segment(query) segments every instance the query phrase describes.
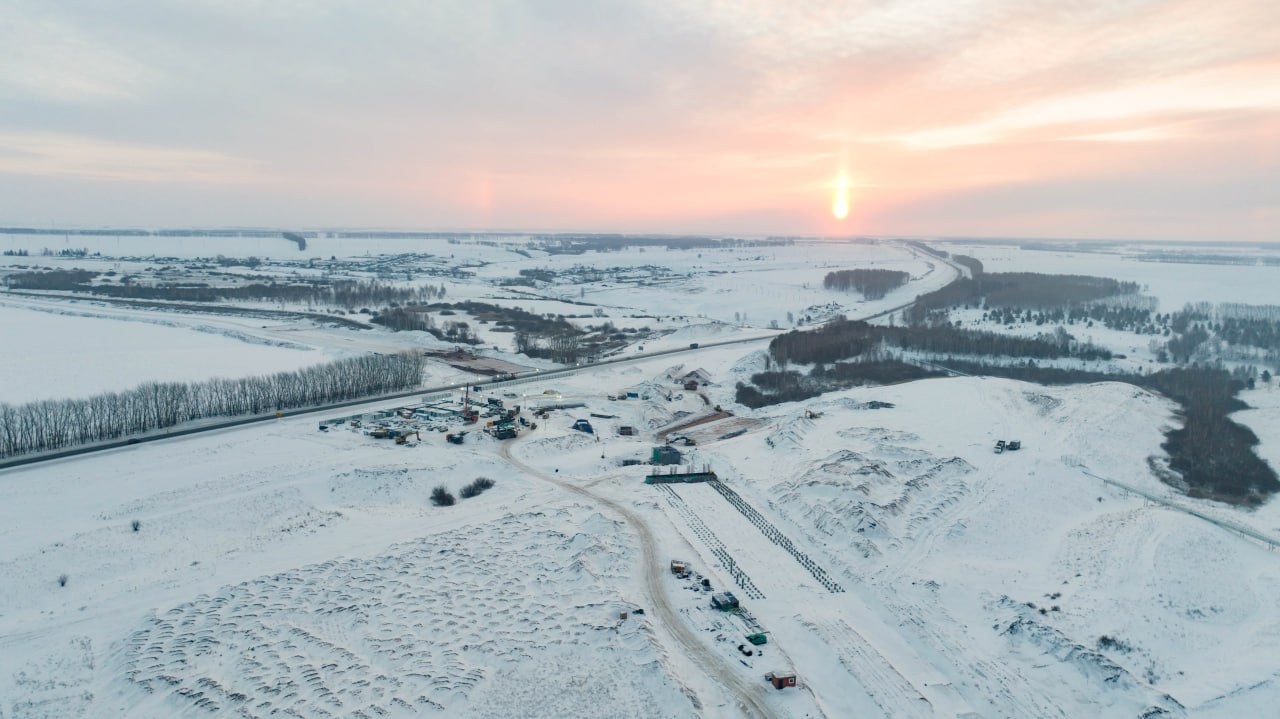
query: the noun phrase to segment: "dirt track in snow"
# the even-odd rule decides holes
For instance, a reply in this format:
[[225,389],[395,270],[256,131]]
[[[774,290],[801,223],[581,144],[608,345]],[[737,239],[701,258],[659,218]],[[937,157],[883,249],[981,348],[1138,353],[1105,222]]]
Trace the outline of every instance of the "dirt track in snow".
[[691,663],[703,669],[732,695],[746,716],[766,718],[775,716],[763,699],[763,688],[745,683],[718,655],[706,648],[683,621],[668,600],[663,583],[665,574],[656,557],[656,544],[651,530],[638,515],[617,503],[558,477],[535,468],[514,457],[511,450],[515,442],[504,442],[499,451],[505,460],[526,473],[582,497],[619,515],[638,536],[643,559],[645,584],[654,613],[666,630],[678,641],[681,649]]

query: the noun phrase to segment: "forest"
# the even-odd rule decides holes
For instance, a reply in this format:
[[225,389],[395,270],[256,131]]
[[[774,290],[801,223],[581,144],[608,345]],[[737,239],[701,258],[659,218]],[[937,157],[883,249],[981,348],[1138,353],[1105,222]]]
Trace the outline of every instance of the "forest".
[[971,278],[962,278],[938,290],[918,296],[915,304],[903,313],[910,324],[920,324],[945,319],[946,310],[955,307],[965,306],[1041,308],[1054,308],[1086,303],[1117,295],[1136,294],[1140,286],[1134,282],[1124,282],[1108,278],[1079,275],[1055,275],[1032,273],[983,273]]
[[802,364],[829,363],[856,357],[885,346],[938,354],[955,354],[1044,359],[1068,357],[1090,360],[1112,358],[1109,351],[1091,344],[1078,342],[1068,333],[1061,329],[1031,337],[1022,337],[992,332],[958,328],[947,325],[899,327],[873,325],[863,321],[851,321],[843,317],[839,317],[818,328],[804,331],[792,331],[774,338],[769,345],[770,356],[778,362]]
[[753,374],[750,384],[738,382],[735,399],[740,404],[753,408],[806,399],[825,393],[858,386],[891,384],[916,380],[945,374],[891,358],[836,362],[828,367],[817,365],[806,376],[795,370],[774,370]]
[[425,359],[416,352],[390,355],[364,355],[292,371],[238,379],[218,379],[194,383],[146,383],[128,391],[104,393],[81,399],[46,400],[17,405],[0,403],[0,457],[55,450],[95,442],[111,440],[175,426],[194,419],[259,415],[292,408],[306,407],[412,389],[420,385]]
[[1243,373],[1204,368],[1175,368],[1145,375],[1107,373],[1025,366],[1003,366],[978,362],[950,360],[944,363],[947,368],[974,375],[996,376],[1049,385],[1077,384],[1110,381],[1125,382],[1163,394],[1180,405],[1184,426],[1167,431],[1163,447],[1170,457],[1170,467],[1181,475],[1182,489],[1190,495],[1254,507],[1280,489],[1280,482],[1272,468],[1253,451],[1260,441],[1251,430],[1231,420],[1229,413],[1248,407],[1236,395],[1248,383]]
[[906,284],[910,278],[909,273],[901,271],[880,269],[855,269],[832,271],[825,276],[823,284],[825,289],[843,291],[856,291],[869,300],[881,299],[891,291]]
[[67,291],[88,293],[117,298],[198,302],[237,301],[277,301],[326,305],[350,309],[359,307],[430,301],[445,296],[445,286],[401,287],[375,280],[298,283],[254,283],[237,286],[215,287],[194,283],[166,283],[154,285],[133,284],[127,277],[118,284],[93,284],[100,273],[74,269],[16,273],[6,278],[6,285],[16,290]]

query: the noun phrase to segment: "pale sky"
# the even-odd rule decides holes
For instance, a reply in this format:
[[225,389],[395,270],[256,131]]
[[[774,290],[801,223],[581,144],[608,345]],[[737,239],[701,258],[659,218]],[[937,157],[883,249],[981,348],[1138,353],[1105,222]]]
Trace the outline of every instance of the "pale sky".
[[[1275,0],[870,0],[863,2],[660,1],[394,2],[304,0],[4,0],[0,19],[0,225],[235,226],[619,231],[751,234],[882,234],[1280,241],[1280,3]],[[848,219],[835,221],[831,207],[842,176],[850,191]]]

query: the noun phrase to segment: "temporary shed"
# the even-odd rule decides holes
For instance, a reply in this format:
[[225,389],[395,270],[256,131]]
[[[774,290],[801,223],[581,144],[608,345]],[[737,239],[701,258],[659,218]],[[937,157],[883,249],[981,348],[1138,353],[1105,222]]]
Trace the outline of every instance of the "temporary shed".
[[661,446],[653,448],[652,459],[653,465],[677,465],[681,464],[683,457],[682,453],[676,448],[669,446]]
[[739,600],[730,592],[721,592],[723,593],[714,594],[711,599],[711,606],[716,609],[723,611],[728,611],[739,607]]
[[797,677],[794,672],[774,671],[765,675],[765,679],[771,683],[776,689],[780,690],[789,687],[797,687]]

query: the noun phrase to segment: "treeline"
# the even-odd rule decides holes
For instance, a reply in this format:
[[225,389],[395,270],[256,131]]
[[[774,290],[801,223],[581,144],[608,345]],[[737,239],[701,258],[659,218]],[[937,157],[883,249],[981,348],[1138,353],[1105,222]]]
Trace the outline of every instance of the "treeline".
[[904,313],[908,321],[913,324],[924,323],[954,307],[971,305],[989,308],[1006,306],[1017,307],[1048,308],[1086,303],[1121,294],[1137,294],[1140,286],[1134,282],[1124,282],[1109,278],[1078,275],[1053,275],[1034,273],[983,273],[971,278],[962,278],[938,290],[918,296],[915,304]]
[[1258,504],[1280,489],[1280,482],[1275,471],[1253,451],[1260,441],[1251,430],[1230,420],[1229,413],[1248,407],[1236,396],[1247,382],[1221,369],[1183,368],[1169,369],[1147,375],[1116,374],[1026,366],[1006,366],[950,360],[944,363],[949,368],[969,374],[1004,377],[1043,384],[1073,384],[1115,381],[1126,382],[1161,393],[1182,406],[1183,427],[1167,431],[1163,447],[1170,457],[1170,467],[1180,474],[1188,495],[1252,506]]
[[292,408],[306,407],[415,388],[420,385],[425,359],[415,352],[391,355],[365,355],[297,370],[240,379],[217,379],[196,383],[147,383],[129,391],[98,394],[84,399],[48,400],[16,405],[0,403],[0,457],[56,450],[88,443],[112,440],[175,426],[184,422],[205,418],[256,415]]
[[1037,325],[1070,325],[1079,324],[1091,327],[1096,323],[1111,329],[1152,335],[1169,333],[1169,315],[1161,315],[1143,307],[1118,304],[1090,303],[1085,305],[1039,309],[1016,307],[1005,307],[993,308],[983,313],[982,320],[1004,325],[1020,323],[1033,323]]
[[396,331],[425,331],[443,341],[474,345],[482,343],[475,335],[469,323],[456,320],[446,321],[439,325],[434,321],[429,311],[421,307],[409,306],[411,307],[391,307],[373,315],[370,321]]
[[984,267],[981,261],[973,257],[957,254],[952,256],[952,261],[967,268],[973,277],[978,277],[984,273]]
[[284,284],[274,283],[255,283],[239,286],[215,287],[194,283],[166,283],[155,285],[135,284],[126,277],[120,284],[92,284],[100,273],[76,269],[16,273],[5,279],[11,289],[82,292],[117,298],[198,302],[237,301],[274,301],[327,305],[352,309],[363,306],[425,302],[445,297],[445,285],[433,286],[402,287],[374,280]]
[[830,366],[817,365],[806,375],[794,370],[774,370],[753,374],[750,384],[739,382],[736,386],[735,401],[752,409],[785,402],[798,401],[821,395],[826,392],[842,390],[857,386],[894,384],[937,376],[944,374],[891,358],[877,358],[864,361],[834,363]]
[[588,251],[604,252],[617,251],[633,247],[664,247],[671,250],[789,246],[794,244],[794,239],[786,238],[748,239],[726,238],[716,238],[700,236],[587,234],[533,235],[530,246],[552,254],[582,254]]
[[1205,340],[1210,333],[1228,344],[1255,347],[1268,350],[1280,350],[1280,306],[1270,305],[1248,305],[1229,303],[1212,306],[1207,303],[1197,303],[1186,307],[1173,315],[1170,321],[1171,327],[1177,332],[1195,332]]
[[853,269],[830,272],[824,277],[823,287],[830,290],[846,291],[855,290],[870,300],[881,299],[891,291],[906,284],[910,278],[909,272],[881,269]]
[[834,362],[859,356],[885,346],[937,354],[953,354],[1048,359],[1068,357],[1090,360],[1112,358],[1110,351],[1087,343],[1080,343],[1059,327],[1052,333],[1043,333],[1033,337],[1022,337],[992,332],[956,328],[949,325],[894,327],[879,326],[839,317],[823,326],[809,331],[792,331],[774,338],[769,347],[771,357],[781,363],[813,364]]

